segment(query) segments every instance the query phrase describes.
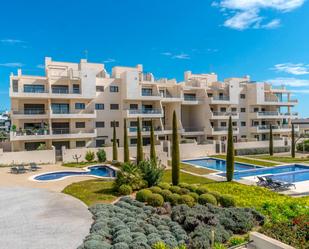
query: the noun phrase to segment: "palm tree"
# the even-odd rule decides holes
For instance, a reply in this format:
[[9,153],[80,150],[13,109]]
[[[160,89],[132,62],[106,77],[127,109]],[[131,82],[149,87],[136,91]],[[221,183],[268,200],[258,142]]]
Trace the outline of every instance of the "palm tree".
[[174,109],[173,115],[172,140],[172,183],[173,185],[177,185],[179,184],[180,166],[179,144],[178,138],[178,134],[177,119],[175,110]]
[[226,175],[227,181],[231,181],[233,180],[234,172],[234,150],[233,137],[233,133],[232,120],[231,115],[229,118],[228,133],[227,149],[226,162]]

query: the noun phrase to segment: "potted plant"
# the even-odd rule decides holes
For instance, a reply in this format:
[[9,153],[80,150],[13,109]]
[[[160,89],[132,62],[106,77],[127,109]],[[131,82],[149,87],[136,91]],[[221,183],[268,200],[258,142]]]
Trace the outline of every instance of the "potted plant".
[[16,135],[16,129],[17,129],[16,125],[12,125],[11,130],[12,131],[14,136]]
[[48,133],[48,125],[45,125],[44,128],[44,135],[47,135]]

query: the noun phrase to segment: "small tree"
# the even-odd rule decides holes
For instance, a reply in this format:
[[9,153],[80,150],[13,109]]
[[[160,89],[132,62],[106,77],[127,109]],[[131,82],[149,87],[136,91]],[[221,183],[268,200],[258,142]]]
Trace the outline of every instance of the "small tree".
[[295,138],[294,125],[292,122],[292,127],[291,142],[291,154],[292,158],[295,158]]
[[270,156],[273,156],[273,135],[272,130],[272,126],[270,123],[270,127],[269,140],[269,152]]
[[99,162],[105,162],[106,160],[106,151],[105,153],[104,149],[99,149],[96,154]]
[[127,128],[126,119],[124,119],[124,146],[123,144],[124,150],[123,148],[124,156],[124,161],[125,163],[130,161],[129,154],[128,136],[127,132]]
[[116,130],[116,123],[117,122],[113,121],[113,161],[117,161],[118,159],[117,143]]
[[90,162],[94,161],[95,155],[93,151],[87,151],[85,157],[86,161]]
[[156,159],[155,143],[154,129],[153,125],[153,121],[151,119],[151,124],[150,139],[150,159],[154,162],[156,162],[157,158]]
[[145,161],[141,161],[139,165],[140,171],[141,169],[143,179],[147,182],[149,188],[150,187],[151,187],[158,184],[162,178],[163,177],[164,169],[162,166],[155,161],[151,160],[147,160]]
[[137,166],[143,159],[143,149],[141,129],[140,118],[137,118],[137,151],[136,160]]
[[79,162],[80,157],[81,159],[81,155],[74,154],[73,156],[72,156],[74,160],[76,160],[77,165]]
[[227,149],[226,162],[226,175],[227,181],[231,181],[233,180],[234,170],[234,150],[233,137],[233,133],[232,120],[231,115],[229,118],[228,133]]
[[177,119],[175,110],[174,110],[173,114],[173,118],[172,137],[172,183],[173,185],[177,185],[179,184],[180,166],[179,144],[178,134]]

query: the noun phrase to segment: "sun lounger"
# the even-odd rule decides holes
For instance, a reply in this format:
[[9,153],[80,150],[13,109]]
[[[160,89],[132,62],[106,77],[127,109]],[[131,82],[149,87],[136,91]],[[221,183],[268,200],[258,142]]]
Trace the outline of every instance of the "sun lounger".
[[18,168],[16,166],[12,166],[10,169],[10,173],[14,174],[18,174]]
[[35,171],[39,169],[41,167],[38,167],[36,163],[30,163],[30,168],[28,168],[32,171]]
[[295,184],[281,181],[275,180],[273,180],[273,179],[269,177],[265,177],[265,178],[267,182],[267,186],[272,189],[281,191],[288,190],[292,187],[294,187],[295,190],[296,188]]
[[18,165],[17,167],[18,173],[25,173],[27,169],[25,168],[23,164],[22,165]]
[[264,177],[257,176],[258,180],[257,185],[260,186],[266,187],[267,186],[267,182],[266,179],[262,178]]

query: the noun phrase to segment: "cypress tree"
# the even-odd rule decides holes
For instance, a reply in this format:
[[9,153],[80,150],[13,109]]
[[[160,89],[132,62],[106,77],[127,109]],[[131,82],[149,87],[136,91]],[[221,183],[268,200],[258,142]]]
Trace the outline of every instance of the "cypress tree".
[[156,161],[157,157],[156,159],[155,143],[154,129],[153,124],[153,120],[151,120],[151,124],[150,137],[150,159],[155,162],[156,162]]
[[173,118],[172,137],[172,183],[173,185],[177,185],[179,184],[180,166],[179,144],[178,136],[177,119],[175,110],[174,110],[173,114]]
[[116,161],[118,160],[118,156],[117,145],[116,128],[116,123],[117,122],[113,121],[113,160]]
[[294,129],[294,125],[292,122],[292,127],[291,142],[291,154],[292,158],[295,158],[295,138]]
[[231,115],[229,118],[228,133],[227,149],[226,162],[226,175],[227,181],[231,181],[233,180],[234,172],[234,152],[233,137],[233,133],[232,120]]
[[142,160],[143,162],[143,149],[141,129],[140,123],[140,119],[138,116],[137,121],[137,153],[136,160],[137,166]]
[[269,152],[270,156],[273,156],[273,135],[272,130],[272,126],[270,123],[270,127],[269,140]]
[[124,161],[125,163],[130,161],[129,154],[128,136],[127,132],[127,128],[126,119],[124,119],[124,146],[123,144],[124,148],[123,150],[124,154],[124,157],[123,155]]

